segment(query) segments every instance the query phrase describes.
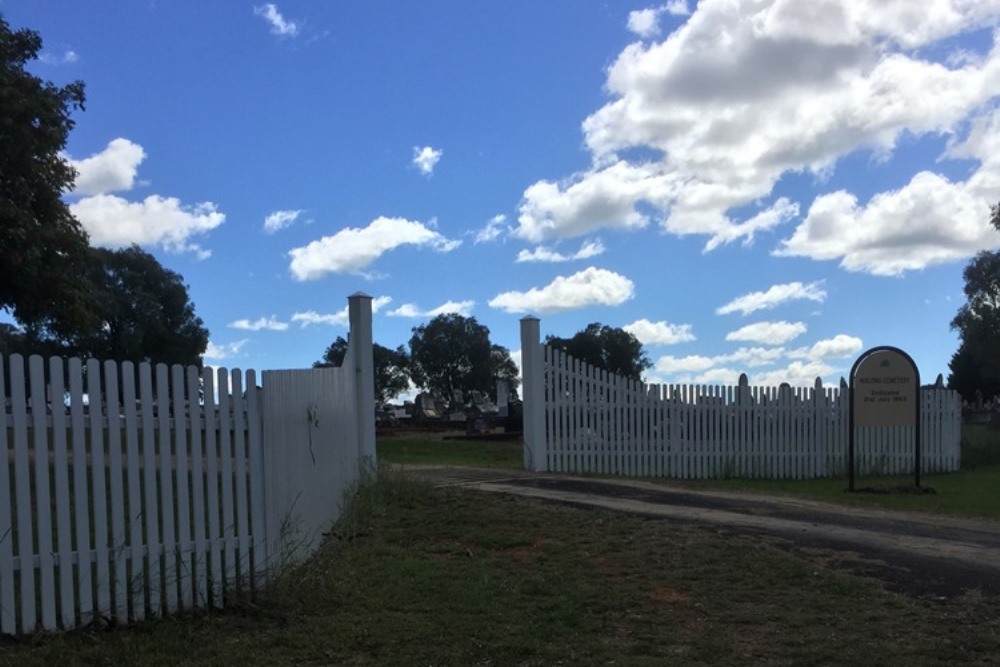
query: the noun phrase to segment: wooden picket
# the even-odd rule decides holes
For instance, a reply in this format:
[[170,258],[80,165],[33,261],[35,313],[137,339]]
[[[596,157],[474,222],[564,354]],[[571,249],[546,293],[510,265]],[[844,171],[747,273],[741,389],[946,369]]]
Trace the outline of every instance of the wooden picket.
[[252,568],[261,573],[268,566],[264,539],[255,544],[254,534],[263,535],[264,499],[261,464],[261,421],[254,371],[247,372],[245,393],[242,372],[140,364],[13,356],[0,358],[0,481],[0,571],[0,635],[82,627],[99,618],[128,622],[208,605],[222,606],[224,593],[249,584]]
[[[761,387],[705,385],[646,385],[601,371],[543,345],[545,372],[543,384],[546,468],[554,471],[695,479],[741,477],[796,479],[846,474],[848,409],[846,386],[825,388],[818,379],[813,387]],[[922,468],[924,472],[954,471],[959,467],[961,412],[957,393],[941,389],[921,390],[921,430]],[[856,430],[857,469],[865,474],[905,474],[913,471],[913,428],[880,427]]]

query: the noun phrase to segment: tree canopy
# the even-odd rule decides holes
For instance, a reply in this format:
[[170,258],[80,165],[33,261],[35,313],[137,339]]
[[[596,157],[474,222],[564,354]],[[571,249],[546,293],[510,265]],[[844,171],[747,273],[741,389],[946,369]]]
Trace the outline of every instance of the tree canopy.
[[437,391],[450,398],[455,388],[465,393],[477,390],[494,397],[497,379],[507,380],[512,392],[517,389],[517,369],[506,347],[490,343],[489,329],[474,318],[453,313],[439,315],[427,323],[414,328],[409,342],[412,364],[411,369],[413,381],[417,386]]
[[[986,398],[1000,395],[1000,252],[983,251],[976,255],[963,272],[966,300],[951,323],[951,327],[958,332],[961,339],[960,347],[954,354],[950,362],[949,386],[959,392],[965,400],[974,400],[977,390]],[[991,223],[1000,232],[1000,204],[991,207]]]
[[89,279],[98,296],[97,323],[73,338],[71,345],[76,353],[107,359],[201,365],[201,358],[207,347],[209,333],[197,315],[181,275],[165,268],[151,255],[137,246],[119,250],[93,249]]
[[25,324],[43,324],[48,328],[65,332],[89,318],[92,312],[92,294],[79,279],[88,258],[88,236],[62,199],[62,194],[72,188],[77,173],[63,156],[68,134],[75,124],[70,113],[85,106],[84,84],[79,80],[60,87],[34,76],[24,68],[36,59],[43,45],[38,32],[26,29],[13,31],[0,14],[0,183],[0,309],[9,309],[18,321]]
[[642,345],[634,335],[622,329],[596,323],[592,323],[570,338],[559,338],[551,335],[546,337],[546,345],[563,351],[570,356],[600,369],[635,380],[640,380],[643,372],[653,365],[643,351]]
[[[410,376],[410,359],[403,346],[391,349],[374,342],[373,349],[375,400],[381,403],[390,401],[409,388]],[[348,350],[348,341],[339,335],[325,351],[322,359],[313,364],[314,368],[341,366]]]

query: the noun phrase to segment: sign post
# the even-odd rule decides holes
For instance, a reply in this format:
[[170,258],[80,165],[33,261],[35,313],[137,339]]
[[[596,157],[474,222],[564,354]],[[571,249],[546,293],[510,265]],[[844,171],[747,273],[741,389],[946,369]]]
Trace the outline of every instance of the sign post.
[[915,486],[920,487],[921,458],[920,437],[920,383],[919,372],[912,358],[902,350],[891,346],[879,346],[867,350],[855,361],[850,374],[849,439],[848,456],[849,478],[849,491],[855,491],[855,427],[877,427],[881,426],[898,427],[912,426],[914,430],[915,448]]

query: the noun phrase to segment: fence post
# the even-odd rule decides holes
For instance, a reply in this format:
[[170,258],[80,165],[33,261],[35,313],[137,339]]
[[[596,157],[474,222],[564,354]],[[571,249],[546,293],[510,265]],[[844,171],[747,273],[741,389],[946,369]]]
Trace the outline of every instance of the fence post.
[[541,472],[547,471],[544,386],[544,366],[543,351],[540,342],[540,320],[533,316],[525,316],[520,321],[522,361],[524,465],[526,469]]
[[353,351],[353,359],[355,366],[356,413],[358,441],[359,471],[363,479],[365,475],[373,473],[376,460],[375,437],[375,402],[372,321],[372,297],[362,292],[357,292],[349,297],[350,345]]

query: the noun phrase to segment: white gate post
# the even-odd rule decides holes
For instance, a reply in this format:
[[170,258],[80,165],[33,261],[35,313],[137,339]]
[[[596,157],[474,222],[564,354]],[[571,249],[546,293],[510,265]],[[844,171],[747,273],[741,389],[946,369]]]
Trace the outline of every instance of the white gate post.
[[540,341],[540,320],[533,316],[525,316],[520,321],[522,362],[524,465],[526,469],[541,472],[547,471],[544,384],[544,364],[543,351]]
[[375,419],[374,374],[372,324],[372,297],[362,292],[357,292],[349,297],[350,345],[353,351],[353,361],[355,365],[355,395],[357,410],[356,416],[357,424],[359,463],[361,476],[374,473],[376,460],[375,437]]

